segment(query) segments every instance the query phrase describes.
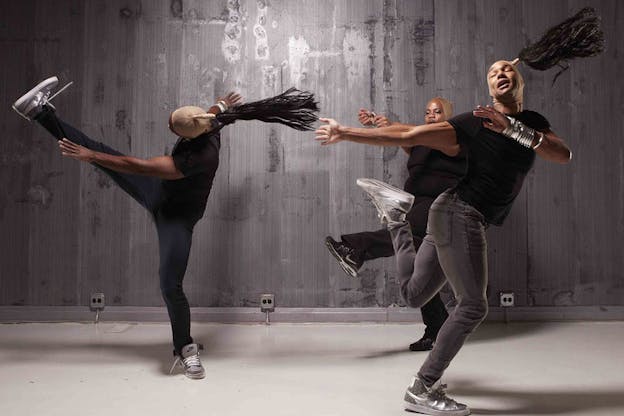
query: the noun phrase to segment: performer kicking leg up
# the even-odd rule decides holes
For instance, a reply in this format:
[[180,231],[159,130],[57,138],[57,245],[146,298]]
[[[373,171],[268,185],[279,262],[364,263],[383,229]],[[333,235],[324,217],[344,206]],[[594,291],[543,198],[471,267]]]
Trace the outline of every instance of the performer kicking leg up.
[[59,119],[48,101],[51,92],[59,82],[55,76],[42,82],[16,101],[13,107],[22,117],[37,121],[57,139],[63,156],[91,163],[106,173],[126,192],[149,211],[156,226],[159,242],[160,265],[159,270],[161,291],[170,317],[176,362],[183,366],[187,377],[197,379],[206,376],[199,357],[200,345],[194,342],[190,334],[190,308],[182,286],[191,246],[194,225],[203,215],[219,161],[220,128],[239,119],[256,119],[269,122],[278,122],[300,130],[310,129],[316,118],[317,107],[311,94],[291,89],[275,97],[238,106],[241,96],[232,92],[207,111],[199,107],[188,106],[179,108],[170,114],[169,125],[172,132],[180,136],[170,156],[163,156],[146,159],[127,156],[99,142],[92,140],[85,134]]

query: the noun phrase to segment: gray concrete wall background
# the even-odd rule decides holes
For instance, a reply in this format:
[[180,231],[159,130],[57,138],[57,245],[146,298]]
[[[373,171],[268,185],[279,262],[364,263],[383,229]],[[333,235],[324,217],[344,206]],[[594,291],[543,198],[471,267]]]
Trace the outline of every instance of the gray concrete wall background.
[[[355,125],[357,108],[368,107],[403,122],[421,122],[423,104],[435,94],[452,99],[457,113],[488,102],[484,74],[489,63],[500,58],[512,58],[527,41],[587,4],[579,1],[279,1],[30,1],[6,2],[0,26],[0,49],[7,63],[0,68],[2,138],[0,145],[0,228],[4,234],[0,259],[0,305],[86,305],[91,292],[104,291],[110,304],[124,306],[162,305],[158,288],[156,236],[147,214],[94,168],[61,158],[48,134],[9,111],[10,102],[41,79],[53,74],[76,83],[55,101],[60,115],[93,137],[134,156],[147,157],[170,152],[175,139],[166,128],[167,113],[182,103],[208,106],[229,89],[239,91],[250,101],[278,93],[292,85],[315,92],[324,114]],[[197,226],[185,284],[192,306],[256,306],[260,292],[274,292],[280,307],[355,307],[386,306],[400,302],[392,258],[369,262],[358,280],[346,278],[322,245],[323,236],[378,228],[373,208],[355,185],[356,177],[376,177],[400,186],[404,181],[406,156],[400,150],[344,143],[321,149],[311,134],[256,122],[240,122],[224,131],[220,165],[204,219]],[[490,288],[492,305],[499,289],[515,290],[518,304],[527,306],[624,305],[621,245],[624,227],[623,85],[620,77],[623,10],[616,0],[591,2],[602,17],[608,48],[601,57],[578,61],[551,87],[553,72],[540,73],[525,69],[527,107],[542,112],[574,151],[575,161],[564,168],[538,160],[505,226],[489,229]]]

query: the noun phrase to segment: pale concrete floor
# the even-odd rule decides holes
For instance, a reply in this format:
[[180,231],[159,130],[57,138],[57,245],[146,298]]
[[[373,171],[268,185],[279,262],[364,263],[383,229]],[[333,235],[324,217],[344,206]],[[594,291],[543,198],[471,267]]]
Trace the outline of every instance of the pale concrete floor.
[[[55,324],[0,324],[0,416],[25,415],[201,415],[314,416],[355,415],[359,416],[412,415],[402,410],[403,392],[412,375],[423,361],[425,354],[406,351],[406,346],[422,332],[423,325],[377,324],[303,324],[245,325],[194,324],[193,332],[197,340],[204,343],[203,361],[208,377],[199,381],[189,380],[179,373],[170,377],[167,372],[172,361],[168,325],[113,323],[88,324],[59,323]],[[449,368],[443,380],[449,385],[449,395],[471,406],[475,415],[624,415],[624,322],[484,324],[472,337]]]

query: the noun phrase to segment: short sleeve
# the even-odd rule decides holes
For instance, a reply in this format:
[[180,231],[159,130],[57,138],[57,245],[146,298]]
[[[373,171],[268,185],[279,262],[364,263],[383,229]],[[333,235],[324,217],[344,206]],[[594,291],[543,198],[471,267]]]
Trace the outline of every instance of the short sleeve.
[[[200,174],[212,170],[218,153],[218,134],[211,137],[200,137],[193,139],[196,142],[191,142],[185,143],[186,146],[173,153],[172,158],[177,169],[186,177]],[[214,140],[216,140],[216,144],[212,145]]]
[[537,112],[528,110],[522,111],[522,118],[519,120],[530,127],[539,131],[544,131],[550,129],[550,124],[548,120],[544,116]]
[[467,112],[458,115],[448,120],[449,124],[455,129],[457,137],[458,142],[462,144],[468,141],[472,138],[476,136],[479,131],[482,127],[481,119],[476,117],[470,112]]

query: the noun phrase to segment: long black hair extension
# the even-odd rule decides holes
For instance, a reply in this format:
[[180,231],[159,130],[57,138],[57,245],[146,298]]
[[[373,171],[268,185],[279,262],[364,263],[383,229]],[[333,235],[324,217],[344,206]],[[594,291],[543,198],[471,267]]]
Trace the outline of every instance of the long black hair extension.
[[553,84],[562,73],[569,68],[567,61],[574,58],[595,56],[604,51],[605,45],[604,34],[600,25],[600,19],[596,14],[594,8],[586,7],[561,23],[547,30],[545,34],[536,42],[527,46],[520,51],[518,59],[525,63],[531,68],[542,71],[558,65],[561,69],[554,77]]
[[319,110],[317,102],[315,102],[313,93],[305,91],[301,91],[295,88],[291,88],[276,96],[257,101],[234,106],[221,113],[216,115],[216,119],[224,125],[230,124],[238,120],[259,120],[265,122],[278,123],[283,124],[295,129],[304,131],[313,129],[312,124],[318,120],[318,115],[316,114]]

